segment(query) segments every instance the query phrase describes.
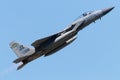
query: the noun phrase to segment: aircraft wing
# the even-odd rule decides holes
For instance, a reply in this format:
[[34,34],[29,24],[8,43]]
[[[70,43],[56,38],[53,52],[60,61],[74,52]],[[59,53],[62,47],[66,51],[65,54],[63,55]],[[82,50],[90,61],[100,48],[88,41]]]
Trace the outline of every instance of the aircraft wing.
[[34,46],[35,48],[39,47],[39,45],[50,39],[54,39],[58,37],[61,33],[61,32],[58,33],[53,35],[40,39],[37,40],[30,45]]

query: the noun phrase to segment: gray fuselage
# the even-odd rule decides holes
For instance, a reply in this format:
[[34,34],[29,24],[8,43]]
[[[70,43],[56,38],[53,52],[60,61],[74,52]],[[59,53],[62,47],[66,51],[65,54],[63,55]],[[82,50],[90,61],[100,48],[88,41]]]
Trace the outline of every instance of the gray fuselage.
[[94,11],[90,12],[84,13],[82,17],[81,17],[76,20],[65,29],[57,34],[52,36],[51,38],[47,40],[37,48],[35,53],[28,58],[27,59],[28,62],[33,60],[43,55],[46,56],[48,56],[63,48],[72,42],[77,38],[77,33],[81,30],[87,26],[91,23],[96,21],[96,20],[100,18],[112,10],[114,7],[110,7],[112,8],[108,8],[101,10]]

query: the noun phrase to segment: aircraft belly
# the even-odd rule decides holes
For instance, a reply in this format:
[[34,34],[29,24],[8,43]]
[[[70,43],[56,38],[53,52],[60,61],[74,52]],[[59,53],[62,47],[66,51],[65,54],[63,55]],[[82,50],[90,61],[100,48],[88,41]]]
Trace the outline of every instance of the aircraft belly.
[[38,58],[42,56],[43,55],[42,51],[38,51],[40,52],[35,53],[28,58],[27,59],[28,63],[29,62]]

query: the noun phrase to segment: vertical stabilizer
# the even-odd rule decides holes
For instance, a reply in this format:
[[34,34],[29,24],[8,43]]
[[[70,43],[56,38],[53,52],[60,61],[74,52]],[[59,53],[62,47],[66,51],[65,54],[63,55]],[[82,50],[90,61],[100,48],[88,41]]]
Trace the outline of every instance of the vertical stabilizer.
[[32,55],[35,51],[35,49],[30,47],[25,46],[17,42],[13,41],[10,43],[11,50],[12,49],[18,57],[22,57]]

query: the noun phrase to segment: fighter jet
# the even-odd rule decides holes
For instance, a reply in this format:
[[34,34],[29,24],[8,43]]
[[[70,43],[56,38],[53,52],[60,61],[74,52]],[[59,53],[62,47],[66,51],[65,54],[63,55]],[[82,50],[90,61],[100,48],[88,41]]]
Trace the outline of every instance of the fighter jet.
[[61,31],[53,35],[40,39],[37,40],[30,45],[32,45],[31,47],[25,46],[15,41],[12,41],[10,44],[11,49],[15,52],[18,57],[18,59],[14,60],[13,63],[17,63],[15,64],[22,62],[22,64],[16,69],[18,70],[20,69],[28,63],[42,56],[46,56],[45,57],[50,55],[56,52],[65,47],[74,41],[77,37],[77,33],[84,28],[93,22],[94,22],[98,19],[102,19],[100,18],[105,15],[113,9],[115,7],[109,7],[111,8],[106,8],[101,10],[91,11],[86,12],[82,14],[83,15],[71,23],[68,27]]

